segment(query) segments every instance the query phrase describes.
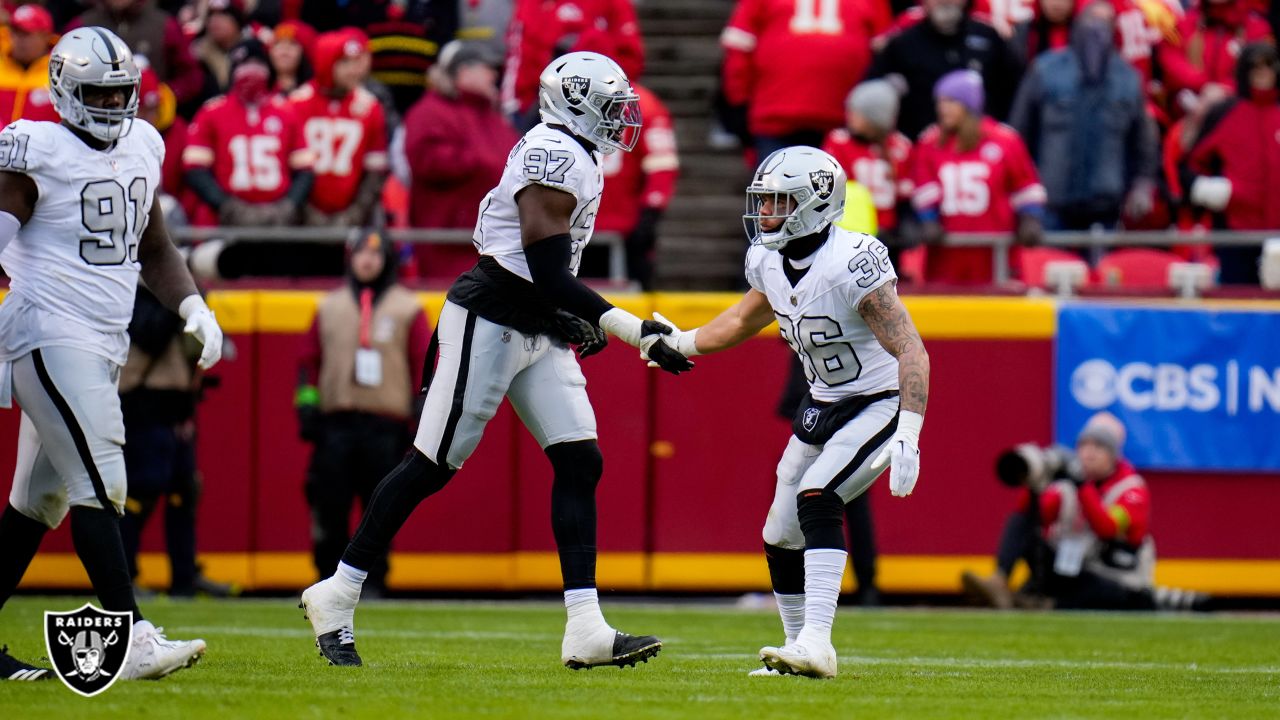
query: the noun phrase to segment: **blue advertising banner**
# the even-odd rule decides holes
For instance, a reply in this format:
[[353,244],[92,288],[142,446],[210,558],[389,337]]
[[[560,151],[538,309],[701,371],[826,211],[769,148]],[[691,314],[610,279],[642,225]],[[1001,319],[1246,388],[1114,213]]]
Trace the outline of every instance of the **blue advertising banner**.
[[1055,438],[1073,446],[1076,434],[1092,414],[1106,409],[1123,421],[1129,431],[1124,454],[1140,468],[1186,470],[1280,471],[1280,312],[1204,309],[1166,309],[1090,304],[1064,304],[1059,310],[1055,357]]

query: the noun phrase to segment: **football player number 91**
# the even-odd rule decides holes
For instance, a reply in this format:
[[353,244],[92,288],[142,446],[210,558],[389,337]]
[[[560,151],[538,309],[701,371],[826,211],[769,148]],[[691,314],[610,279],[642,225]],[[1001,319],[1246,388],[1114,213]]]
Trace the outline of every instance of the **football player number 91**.
[[[147,194],[147,184],[145,178],[137,177],[132,180],[127,190],[116,180],[101,180],[86,184],[81,193],[81,211],[83,228],[94,235],[80,238],[80,256],[90,265],[118,265],[127,261],[136,262],[138,242],[145,228],[147,217],[144,211]],[[131,214],[133,233],[129,232]]]

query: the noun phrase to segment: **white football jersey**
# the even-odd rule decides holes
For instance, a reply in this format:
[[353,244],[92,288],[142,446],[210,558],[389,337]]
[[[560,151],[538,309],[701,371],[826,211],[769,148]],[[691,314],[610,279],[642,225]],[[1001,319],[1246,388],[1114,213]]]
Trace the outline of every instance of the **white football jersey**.
[[0,130],[0,170],[25,174],[34,181],[39,191],[34,213],[0,255],[0,264],[11,279],[10,291],[0,308],[0,360],[11,360],[41,346],[70,345],[93,351],[123,365],[128,349],[127,329],[132,315],[139,269],[137,251],[160,180],[165,144],[151,124],[135,119],[130,132],[106,152],[91,148],[60,123],[19,120]]
[[527,280],[532,281],[523,249],[516,193],[532,184],[539,184],[569,193],[577,200],[571,223],[571,247],[570,272],[577,274],[583,250],[592,237],[604,182],[600,154],[586,150],[575,137],[540,123],[532,129],[518,142],[510,153],[500,182],[481,202],[473,240],[479,254],[491,256],[505,269]]
[[841,229],[833,225],[829,239],[820,247],[808,271],[793,288],[783,269],[784,257],[778,252],[755,245],[748,251],[746,262],[746,278],[753,289],[765,294],[776,315],[783,338],[801,358],[813,398],[823,402],[833,402],[855,395],[865,395],[898,388],[898,361],[879,342],[858,312],[858,305],[868,293],[897,278],[886,247],[874,237]]

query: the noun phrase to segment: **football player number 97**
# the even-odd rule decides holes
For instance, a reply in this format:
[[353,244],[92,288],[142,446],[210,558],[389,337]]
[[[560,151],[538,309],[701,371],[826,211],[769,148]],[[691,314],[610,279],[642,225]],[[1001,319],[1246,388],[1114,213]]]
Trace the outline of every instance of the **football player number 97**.
[[[147,186],[145,178],[137,177],[132,180],[127,190],[116,180],[102,180],[87,183],[81,191],[82,224],[85,230],[95,235],[81,237],[80,256],[91,265],[118,265],[127,261],[136,262],[138,242],[145,229],[147,218],[145,211]],[[132,234],[130,230],[130,216],[132,216]]]

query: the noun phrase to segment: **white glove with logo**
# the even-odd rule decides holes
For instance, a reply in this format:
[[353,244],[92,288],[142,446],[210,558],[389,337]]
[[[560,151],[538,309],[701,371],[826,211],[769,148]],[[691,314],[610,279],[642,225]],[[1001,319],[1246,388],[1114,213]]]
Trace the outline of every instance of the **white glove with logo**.
[[[687,358],[700,354],[697,349],[696,342],[697,329],[686,331],[680,329],[674,323],[655,311],[653,315],[654,320],[670,327],[673,331],[668,335],[662,338],[663,342]],[[650,360],[647,353],[648,348],[642,348],[641,357],[645,360]],[[659,367],[656,363],[649,361],[650,367]]]
[[652,358],[663,369],[674,374],[691,370],[693,365],[687,358],[674,352],[674,345],[667,340],[673,334],[673,328],[668,324],[654,320],[643,320],[622,309],[614,307],[600,317],[599,327],[606,332],[641,350],[641,355],[646,359]]
[[890,479],[890,491],[893,496],[904,497],[911,494],[918,480],[920,451],[918,447],[919,435],[924,420],[920,414],[910,411],[900,411],[897,429],[886,448],[872,464],[871,469],[878,471],[891,462]]
[[184,332],[193,336],[202,343],[202,353],[197,365],[207,371],[221,359],[223,344],[223,333],[216,320],[214,314],[199,295],[191,295],[183,300],[179,308],[179,315],[186,323]]

